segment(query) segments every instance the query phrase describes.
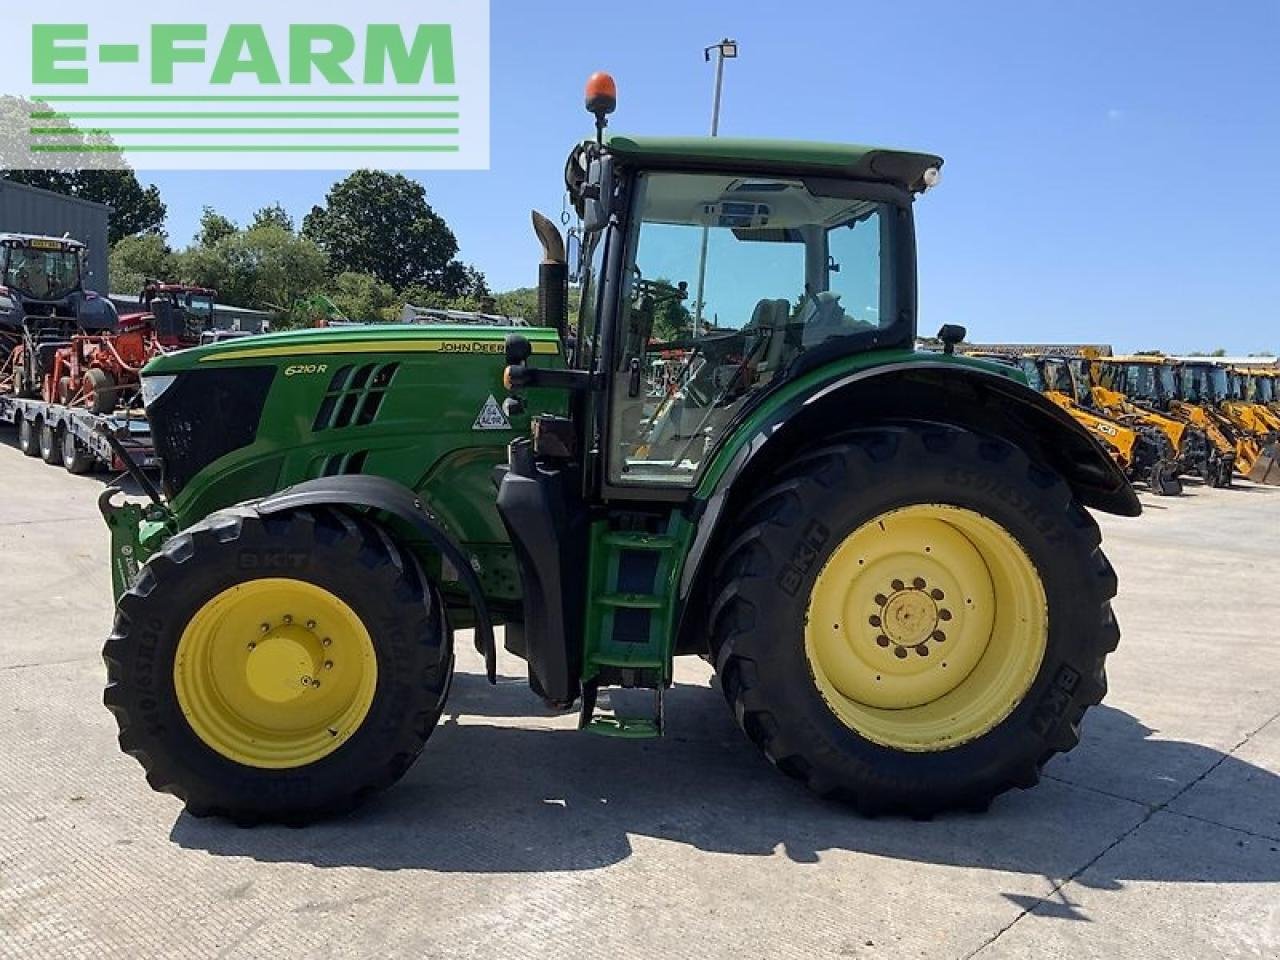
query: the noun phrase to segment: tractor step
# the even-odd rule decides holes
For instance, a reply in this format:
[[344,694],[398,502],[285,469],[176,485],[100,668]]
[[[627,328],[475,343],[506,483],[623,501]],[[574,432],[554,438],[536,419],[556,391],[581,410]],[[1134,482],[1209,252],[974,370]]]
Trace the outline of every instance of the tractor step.
[[664,731],[665,693],[664,688],[660,686],[653,691],[655,699],[653,716],[631,716],[612,712],[610,703],[603,711],[598,701],[600,689],[593,683],[584,687],[579,724],[579,728],[595,735],[619,739],[651,739],[661,737]]

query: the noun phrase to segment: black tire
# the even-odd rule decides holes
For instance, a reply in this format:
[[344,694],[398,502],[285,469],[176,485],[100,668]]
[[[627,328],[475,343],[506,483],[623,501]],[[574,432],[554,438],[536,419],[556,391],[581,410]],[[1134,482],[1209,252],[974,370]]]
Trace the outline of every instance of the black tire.
[[83,390],[88,408],[95,414],[104,414],[112,412],[118,405],[119,395],[115,378],[107,371],[97,368],[91,368],[86,372]]
[[95,458],[81,443],[70,430],[63,428],[61,440],[62,450],[62,463],[66,470],[73,475],[81,475],[89,472],[95,464]]
[[38,438],[39,453],[42,460],[51,465],[62,465],[62,452],[60,430],[52,425],[47,421],[41,421]]
[[32,458],[40,456],[39,436],[40,422],[19,413],[17,425],[18,429],[18,440],[19,448],[24,455]]
[[[742,512],[740,524],[718,567],[716,597],[711,616],[713,651],[723,690],[740,726],[776,766],[823,796],[844,800],[868,816],[893,812],[925,817],[950,809],[981,810],[1010,787],[1031,787],[1046,760],[1077,745],[1082,714],[1106,694],[1104,663],[1120,636],[1109,602],[1117,590],[1114,572],[1099,548],[1100,531],[1060,477],[1005,441],[943,425],[903,424],[855,431],[834,444],[802,456]],[[839,719],[818,690],[805,653],[804,624],[810,589],[830,554],[850,533],[885,512],[913,504],[942,504],[969,509],[995,521],[1013,536],[1039,572],[1048,604],[1047,647],[1031,687],[1008,715],[987,732],[950,749],[916,752],[884,746],[860,735]]]
[[[244,825],[265,821],[298,825],[344,813],[398,780],[418,757],[443,708],[453,667],[452,640],[441,599],[415,558],[372,522],[334,509],[319,508],[262,518],[250,508],[235,508],[215,514],[175,537],[142,568],[139,578],[118,604],[115,628],[103,651],[109,674],[104,701],[118,720],[120,747],[141,762],[153,789],[180,797],[194,816],[222,816]],[[284,576],[319,586],[343,599],[363,621],[373,640],[377,665],[376,689],[365,720],[337,750],[306,766],[275,770],[236,763],[208,746],[188,724],[175,694],[174,663],[179,640],[190,618],[207,601],[232,586],[259,578]],[[255,572],[246,559],[289,560],[284,572],[277,566]]]

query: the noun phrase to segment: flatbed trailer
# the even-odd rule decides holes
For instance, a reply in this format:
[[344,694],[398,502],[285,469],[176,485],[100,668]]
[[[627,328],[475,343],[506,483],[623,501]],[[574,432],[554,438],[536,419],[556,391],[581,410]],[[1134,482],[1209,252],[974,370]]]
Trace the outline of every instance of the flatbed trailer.
[[[0,394],[0,424],[11,424],[21,433],[24,423],[30,428],[31,443],[24,447],[24,452],[32,456],[42,455],[39,434],[46,425],[51,429],[54,447],[44,459],[49,463],[61,465],[76,474],[96,470],[125,471],[125,465],[113,450],[105,434],[109,433],[117,438],[135,461],[146,469],[158,466],[151,440],[149,424],[142,409],[120,410],[105,414],[96,414],[88,409]],[[69,459],[64,453],[64,440],[72,436],[78,456]]]

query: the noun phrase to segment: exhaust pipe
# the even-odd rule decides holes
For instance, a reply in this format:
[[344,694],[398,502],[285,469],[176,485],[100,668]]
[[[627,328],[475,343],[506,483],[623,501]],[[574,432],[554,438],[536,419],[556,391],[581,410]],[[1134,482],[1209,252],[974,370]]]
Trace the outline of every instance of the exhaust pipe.
[[568,270],[565,243],[560,231],[552,221],[537,211],[532,211],[532,220],[534,231],[542,247],[543,257],[539,265],[538,290],[538,325],[555,328],[563,340],[568,334]]

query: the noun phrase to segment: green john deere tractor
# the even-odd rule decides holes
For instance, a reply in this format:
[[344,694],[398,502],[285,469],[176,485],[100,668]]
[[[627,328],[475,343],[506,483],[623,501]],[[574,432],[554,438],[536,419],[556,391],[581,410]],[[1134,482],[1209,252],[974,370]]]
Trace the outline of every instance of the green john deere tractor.
[[[1087,507],[1133,517],[1141,510],[1129,485],[1091,435],[1006,366],[951,355],[962,329],[944,328],[947,353],[917,353],[914,199],[937,180],[939,157],[879,148],[755,140],[604,137],[613,81],[598,75],[588,89],[598,135],[571,151],[566,183],[583,225],[571,257],[557,228],[538,216],[541,327],[411,326],[302,330],[201,347],[152,361],[143,386],[164,478],[148,505],[104,494],[119,612],[104,651],[122,748],[142,762],[152,787],[178,795],[195,815],[299,823],[344,811],[400,778],[422,750],[449,694],[455,630],[470,627],[493,679],[497,625],[509,650],[526,660],[531,690],[556,709],[578,709],[583,729],[622,738],[659,735],[675,655],[706,657],[742,730],[781,771],[866,813],[981,809],[1006,788],[1032,786],[1044,761],[1076,745],[1082,714],[1105,695],[1104,661],[1120,637],[1109,603],[1117,584]],[[609,687],[650,691],[653,706],[622,716],[602,710]],[[578,274],[583,306],[572,328],[565,307],[570,272]]]

